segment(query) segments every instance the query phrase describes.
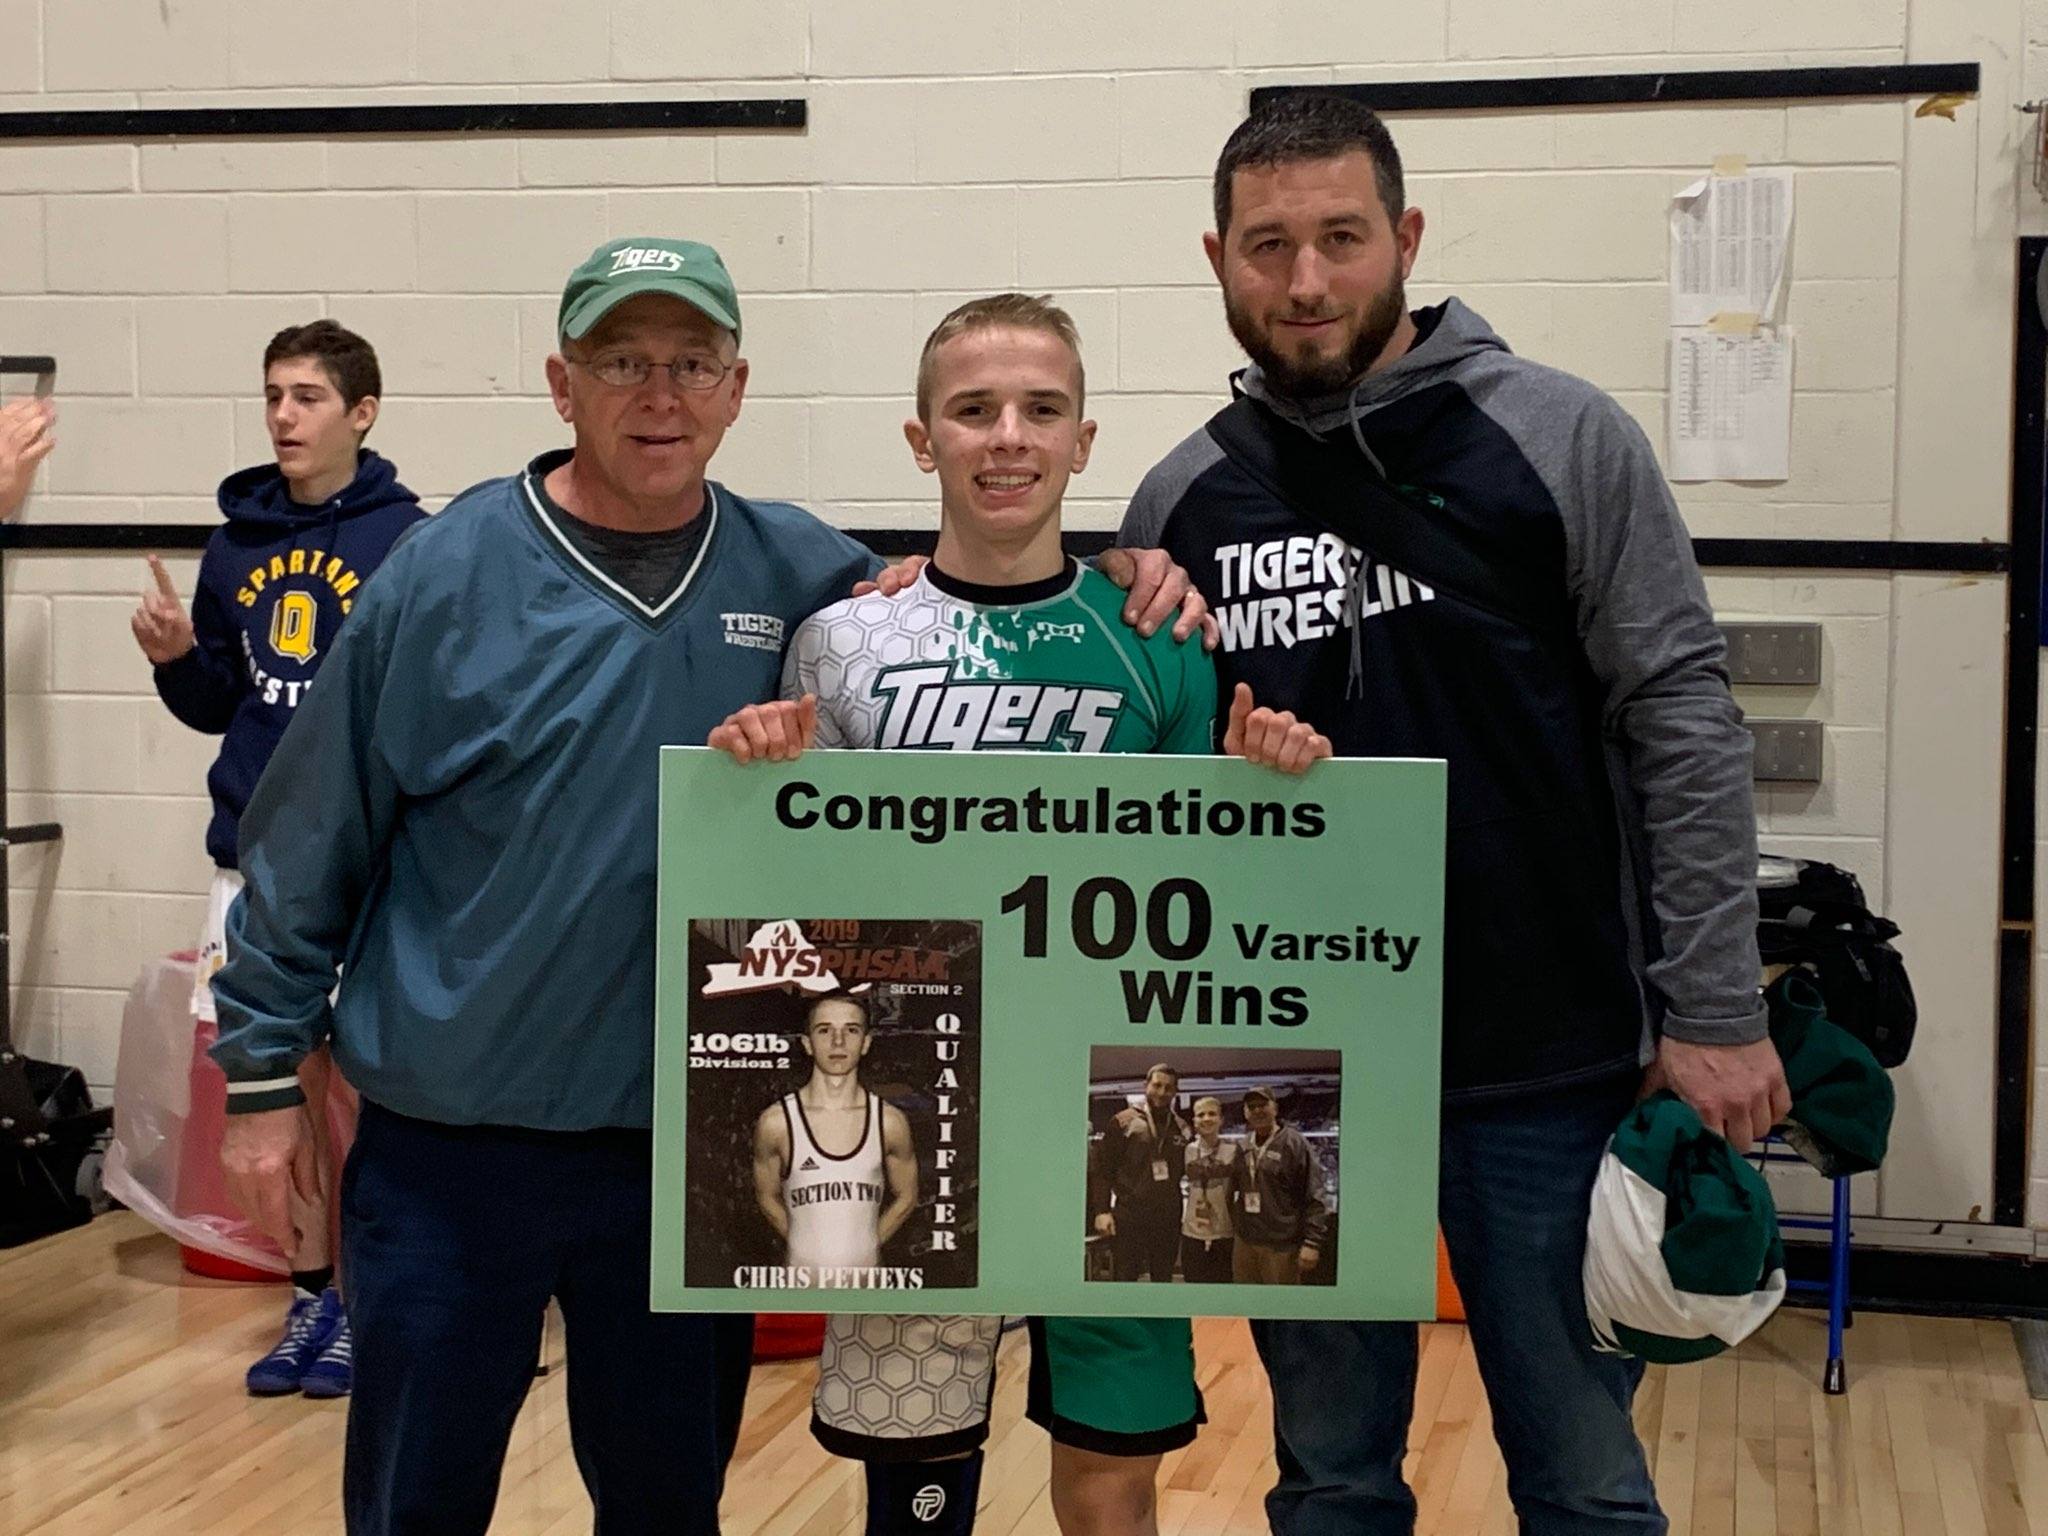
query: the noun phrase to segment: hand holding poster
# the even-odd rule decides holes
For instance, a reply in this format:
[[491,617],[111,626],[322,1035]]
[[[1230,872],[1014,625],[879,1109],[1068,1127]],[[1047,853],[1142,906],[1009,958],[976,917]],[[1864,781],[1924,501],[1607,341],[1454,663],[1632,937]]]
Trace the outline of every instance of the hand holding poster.
[[742,766],[700,749],[668,749],[663,764],[656,1113],[655,1305],[672,1309],[1384,1317],[1427,1316],[1433,1303],[1444,769],[1434,762],[1323,762],[1298,779],[1226,759],[811,752],[795,764]]

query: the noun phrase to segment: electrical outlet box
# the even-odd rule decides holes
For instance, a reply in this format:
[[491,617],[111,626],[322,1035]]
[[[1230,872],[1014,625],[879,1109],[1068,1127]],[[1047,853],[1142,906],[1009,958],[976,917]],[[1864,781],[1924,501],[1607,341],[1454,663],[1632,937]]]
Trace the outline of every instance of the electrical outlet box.
[[1728,646],[1728,660],[1731,679],[1735,684],[1816,686],[1821,682],[1821,625],[1813,623],[1741,622],[1721,624]]
[[1819,721],[1776,719],[1752,719],[1746,722],[1755,743],[1753,777],[1755,782],[1769,784],[1818,784],[1822,781],[1824,728]]

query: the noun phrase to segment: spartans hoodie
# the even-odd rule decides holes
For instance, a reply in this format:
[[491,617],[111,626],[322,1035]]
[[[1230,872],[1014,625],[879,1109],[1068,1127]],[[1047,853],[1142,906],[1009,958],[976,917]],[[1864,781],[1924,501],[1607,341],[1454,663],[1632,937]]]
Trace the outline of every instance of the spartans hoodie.
[[236,869],[238,822],[259,778],[368,577],[376,570],[399,537],[425,516],[415,495],[397,480],[394,466],[372,451],[361,450],[355,480],[320,505],[297,504],[276,464],[257,465],[226,478],[217,495],[226,523],[207,542],[191,611],[196,644],[185,656],[154,669],[155,688],[175,717],[194,730],[224,737],[207,780],[215,810],[206,837],[207,852],[220,868]]
[[1339,756],[1444,758],[1448,765],[1443,1067],[1447,1097],[1468,1098],[1568,1084],[1634,1068],[1654,1031],[1701,1043],[1745,1043],[1765,1037],[1755,933],[1757,853],[1749,739],[1729,690],[1724,650],[1684,528],[1644,434],[1613,400],[1586,382],[1515,356],[1478,316],[1457,300],[1415,314],[1420,336],[1403,357],[1331,399],[1281,399],[1254,366],[1234,381],[1293,430],[1345,446],[1362,482],[1376,477],[1402,492],[1417,516],[1453,520],[1492,565],[1554,599],[1559,623],[1539,633],[1336,538],[1238,467],[1205,428],[1178,445],[1140,484],[1120,533],[1121,544],[1167,548],[1212,604],[1222,631],[1217,670],[1224,698],[1242,680],[1264,706],[1294,711],[1330,736]]

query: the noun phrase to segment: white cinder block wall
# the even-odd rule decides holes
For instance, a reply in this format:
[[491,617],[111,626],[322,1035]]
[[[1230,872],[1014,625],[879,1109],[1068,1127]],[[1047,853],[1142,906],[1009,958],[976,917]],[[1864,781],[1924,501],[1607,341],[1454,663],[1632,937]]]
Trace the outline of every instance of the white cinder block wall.
[[[750,494],[799,498],[846,525],[930,526],[931,499],[897,432],[922,334],[958,297],[1007,286],[1058,293],[1080,319],[1101,440],[1073,521],[1106,528],[1144,469],[1213,408],[1236,361],[1200,251],[1213,157],[1256,83],[1846,63],[1980,61],[1985,90],[1950,120],[1912,117],[1912,101],[1395,118],[1426,232],[1415,296],[1464,295],[1518,348],[1608,387],[1662,441],[1667,199],[1724,152],[1799,170],[1791,321],[1799,328],[1792,475],[1783,484],[1686,486],[1679,499],[1698,535],[1967,539],[2005,536],[2013,239],[2039,221],[2011,109],[2048,26],[2024,0],[1739,0],[1700,9],[1665,0],[1135,0],[990,7],[958,20],[879,0],[541,5],[521,0],[361,0],[339,32],[327,7],[206,0],[0,0],[0,109],[770,95],[808,98],[806,133],[0,145],[0,350],[61,355],[62,445],[28,514],[37,521],[210,520],[218,478],[264,456],[256,360],[274,329],[325,313],[367,333],[381,350],[388,392],[373,443],[434,503],[561,440],[540,375],[564,272],[606,237],[646,230],[705,238],[725,251],[745,295],[752,396],[716,472]],[[1827,784],[1758,796],[1767,846],[1844,862],[1903,923],[1925,1012],[1881,1209],[1907,1218],[1989,1215],[2001,583],[1766,571],[1711,579],[1723,616],[1818,619],[1827,635],[1821,688],[1745,692],[1751,710],[1828,722]],[[138,557],[17,554],[6,561],[10,817],[64,821],[63,846],[12,854],[17,1018],[24,1043],[111,1081],[123,995],[143,957],[189,943],[201,919],[203,776],[212,748],[162,711],[126,631]]]

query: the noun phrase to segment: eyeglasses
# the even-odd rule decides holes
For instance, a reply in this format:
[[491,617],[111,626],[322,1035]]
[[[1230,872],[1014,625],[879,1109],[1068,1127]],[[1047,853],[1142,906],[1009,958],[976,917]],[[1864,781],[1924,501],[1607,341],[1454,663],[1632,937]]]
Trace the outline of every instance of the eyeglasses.
[[592,361],[565,359],[572,366],[583,368],[604,384],[617,388],[635,388],[645,383],[656,369],[665,370],[676,388],[688,391],[705,391],[716,387],[731,370],[729,366],[709,356],[689,355],[663,365],[633,354],[609,354]]

